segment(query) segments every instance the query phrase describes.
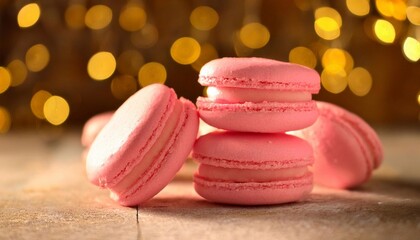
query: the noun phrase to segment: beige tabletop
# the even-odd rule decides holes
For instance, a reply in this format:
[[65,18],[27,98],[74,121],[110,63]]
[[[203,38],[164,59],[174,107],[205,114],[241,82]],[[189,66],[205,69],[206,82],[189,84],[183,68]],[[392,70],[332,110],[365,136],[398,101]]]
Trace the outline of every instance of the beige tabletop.
[[378,131],[385,147],[385,162],[369,182],[358,188],[350,191],[315,187],[311,197],[304,202],[262,207],[246,207],[216,204],[207,202],[195,194],[190,179],[190,175],[194,164],[190,162],[171,184],[154,198],[142,206],[131,208],[118,206],[108,198],[108,193],[89,184],[86,180],[81,155],[82,149],[79,142],[79,132],[57,133],[16,133],[0,136],[0,239],[195,239],[348,239],[420,239],[420,129],[391,130],[387,129]]

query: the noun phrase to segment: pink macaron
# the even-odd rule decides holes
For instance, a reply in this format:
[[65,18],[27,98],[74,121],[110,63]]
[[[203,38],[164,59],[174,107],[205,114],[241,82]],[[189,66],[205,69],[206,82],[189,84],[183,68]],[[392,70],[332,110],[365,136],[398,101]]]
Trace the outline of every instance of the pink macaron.
[[87,147],[89,147],[92,143],[98,134],[102,129],[108,122],[114,114],[113,110],[109,112],[105,112],[95,115],[86,121],[82,130],[81,142],[82,146]]
[[313,125],[300,131],[296,131],[291,133],[303,138],[312,144],[314,150],[315,162],[313,167],[314,181],[317,184],[340,189],[355,187],[367,181],[371,176],[373,170],[379,167],[382,161],[383,155],[383,149],[379,138],[375,132],[364,120],[352,113],[338,106],[324,102],[317,102],[319,113],[319,117]]
[[177,99],[176,93],[171,89],[161,84],[152,84],[140,90],[129,98],[118,108],[113,116],[100,132],[92,144],[87,157],[86,168],[88,177],[91,182],[101,187],[108,188],[111,192],[111,197],[120,204],[126,206],[132,206],[140,204],[153,197],[171,181],[184,162],[192,147],[196,138],[198,130],[198,115],[194,106],[191,102],[184,99]]
[[210,133],[199,138],[196,142],[193,149],[193,158],[200,163],[199,168],[194,177],[194,186],[197,193],[207,200],[220,203],[247,205],[254,205],[277,204],[303,200],[308,196],[312,188],[312,173],[308,171],[308,167],[313,163],[313,152],[311,146],[305,141],[297,137],[281,133],[273,134],[222,131]]
[[196,104],[202,119],[210,125],[218,128],[235,131],[273,133],[299,129],[309,126],[314,123],[318,115],[316,105],[312,98],[312,94],[318,93],[320,88],[320,76],[315,70],[300,65],[260,58],[222,58],[211,61],[203,66],[200,72],[198,81],[202,85],[207,87],[207,97],[199,97]]

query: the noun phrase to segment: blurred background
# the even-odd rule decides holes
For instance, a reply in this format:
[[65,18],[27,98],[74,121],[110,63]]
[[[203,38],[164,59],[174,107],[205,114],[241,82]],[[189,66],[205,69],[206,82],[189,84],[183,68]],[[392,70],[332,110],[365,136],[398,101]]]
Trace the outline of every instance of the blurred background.
[[270,0],[229,0],[221,1],[165,0],[96,1],[82,0],[68,0],[14,1],[0,0],[0,134],[22,129],[63,129],[80,126],[90,117],[98,113],[115,109],[127,98],[142,87],[152,83],[163,83],[175,89],[178,94],[194,101],[199,96],[205,94],[205,89],[197,83],[198,73],[202,65],[214,58],[229,56],[249,57],[254,56],[293,62],[316,69],[321,74],[322,90],[314,99],[327,101],[340,105],[358,114],[370,123],[377,126],[420,126],[420,0],[352,0],[326,1],[290,0],[286,1]]

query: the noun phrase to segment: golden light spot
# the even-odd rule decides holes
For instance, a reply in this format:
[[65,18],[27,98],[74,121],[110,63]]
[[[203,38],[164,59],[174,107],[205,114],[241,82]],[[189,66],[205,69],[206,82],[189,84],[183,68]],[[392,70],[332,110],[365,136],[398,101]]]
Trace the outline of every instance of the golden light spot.
[[207,31],[210,30],[216,26],[219,20],[219,16],[217,12],[212,8],[207,6],[199,6],[192,11],[190,17],[190,21],[193,27],[194,27],[199,30]]
[[24,28],[30,27],[34,25],[39,19],[41,14],[41,10],[38,4],[34,3],[30,3],[22,7],[18,13],[17,18],[17,20],[19,27]]
[[412,6],[408,6],[406,10],[407,17],[410,22],[415,25],[420,26],[420,7]]
[[59,125],[65,122],[68,117],[70,112],[70,108],[66,100],[63,98],[59,96],[51,96],[45,103],[43,109],[44,115],[46,120],[50,123],[54,125]]
[[240,57],[246,57],[250,55],[251,55],[254,50],[244,45],[241,41],[239,31],[236,31],[233,35],[233,44],[234,50],[237,56]]
[[137,91],[137,83],[135,78],[129,75],[123,75],[113,78],[113,79],[111,83],[111,91],[114,97],[121,100],[125,100]]
[[339,37],[340,35],[340,28],[337,22],[333,19],[329,17],[322,17],[320,18],[315,20],[314,27],[315,31],[319,37],[320,37],[326,40],[333,40]]
[[165,67],[161,64],[156,62],[149,62],[141,67],[138,74],[138,78],[139,84],[143,87],[155,83],[159,83],[163,84],[166,80],[167,74]]
[[117,69],[120,73],[135,76],[138,72],[140,68],[144,63],[144,59],[142,55],[139,51],[135,50],[127,50],[120,54],[120,55],[117,60]]
[[403,46],[403,52],[405,56],[409,61],[416,62],[420,59],[420,42],[416,39],[411,37],[407,37],[404,41]]
[[106,27],[111,23],[112,17],[112,11],[108,6],[102,5],[95,5],[90,8],[87,12],[85,16],[85,24],[90,28],[96,30],[102,29]]
[[326,68],[322,71],[321,76],[321,82],[323,87],[328,91],[332,93],[337,94],[343,91],[344,91],[347,86],[346,74],[345,70],[339,67],[336,66],[338,65],[334,65]]
[[346,51],[341,49],[335,48],[331,48],[326,50],[322,56],[322,67],[327,68],[334,65],[345,70],[347,74],[348,73],[352,70],[354,65],[354,61],[351,55]]
[[87,10],[85,6],[81,4],[72,4],[66,9],[65,14],[65,20],[68,27],[74,29],[80,29],[84,27],[85,25],[85,18],[86,12]]
[[360,96],[364,96],[369,93],[370,90],[372,86],[372,78],[369,72],[365,69],[361,67],[357,67],[351,71],[348,77],[348,84],[350,89],[355,95]]
[[140,31],[134,32],[132,33],[130,38],[131,42],[135,47],[142,48],[149,48],[155,45],[158,40],[158,31],[156,27],[154,25],[150,24],[146,24]]
[[420,106],[420,90],[417,95],[417,101]]
[[120,25],[124,30],[132,32],[140,30],[145,25],[147,17],[145,10],[142,7],[135,4],[129,4],[121,10],[119,18],[119,23]]
[[0,94],[4,92],[10,87],[11,83],[11,75],[8,69],[5,68],[0,66]]
[[338,11],[332,8],[328,7],[321,7],[316,9],[314,14],[316,20],[325,17],[333,19],[337,24],[339,28],[340,27],[342,26],[342,20],[341,16]]
[[40,90],[33,95],[31,99],[30,105],[32,113],[38,118],[41,119],[45,119],[44,112],[44,106],[45,102],[53,95],[48,92],[44,90]]
[[25,59],[26,65],[28,69],[29,70],[33,72],[38,72],[42,70],[48,65],[50,58],[50,54],[46,46],[42,44],[37,44],[33,46],[26,52]]
[[191,65],[196,71],[200,71],[201,67],[208,62],[214,59],[218,58],[218,53],[216,49],[213,45],[207,43],[202,45],[201,46],[201,50],[199,58],[193,63]]
[[406,16],[406,2],[403,0],[377,0],[375,1],[378,12],[384,16],[388,17],[392,17],[398,20],[405,20]]
[[300,47],[296,47],[292,49],[289,53],[289,62],[298,64],[309,67],[310,68],[315,68],[317,61],[315,54],[308,48],[301,46]]
[[260,23],[254,22],[252,23],[246,24],[246,25],[242,27],[239,33],[239,38],[242,43],[247,47],[253,49],[258,49],[263,47],[269,42],[270,38],[270,33],[268,29],[263,25]]
[[394,42],[396,35],[395,29],[393,25],[388,21],[382,19],[378,19],[380,20],[375,21],[374,26],[374,32],[379,41],[386,44],[390,44]]
[[188,37],[184,37],[177,39],[172,45],[170,50],[171,58],[178,63],[183,64],[185,65],[190,64],[196,61],[200,55],[201,49],[200,45],[195,39]]
[[104,80],[110,77],[114,72],[116,68],[116,61],[112,53],[108,52],[98,52],[91,57],[88,63],[87,70],[90,77],[95,80]]
[[0,134],[3,134],[8,132],[11,126],[11,116],[9,112],[6,108],[0,106]]
[[17,86],[22,84],[25,80],[27,76],[27,69],[25,63],[20,60],[16,59],[15,59],[8,64],[7,67],[11,75],[11,86]]
[[364,16],[370,13],[370,5],[369,0],[346,0],[346,5],[349,11],[353,14],[357,16]]

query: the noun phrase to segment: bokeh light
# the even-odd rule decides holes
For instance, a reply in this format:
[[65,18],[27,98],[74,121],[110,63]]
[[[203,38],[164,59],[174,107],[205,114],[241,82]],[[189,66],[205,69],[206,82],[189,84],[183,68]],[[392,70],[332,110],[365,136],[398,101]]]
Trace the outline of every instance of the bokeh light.
[[351,55],[346,51],[341,49],[335,48],[331,48],[326,50],[322,56],[322,66],[325,68],[332,66],[334,66],[337,68],[341,68],[345,70],[347,74],[348,73],[353,69],[354,65],[354,61]]
[[51,96],[45,103],[43,109],[44,115],[46,120],[50,123],[54,125],[60,125],[65,122],[68,117],[70,112],[70,108],[69,105],[65,99],[59,96]]
[[8,132],[11,126],[11,116],[8,110],[5,108],[1,106],[0,107],[0,134],[3,134]]
[[121,53],[117,60],[117,69],[120,73],[135,76],[138,72],[140,68],[144,63],[144,59],[142,55],[139,51],[132,49],[131,50],[127,50]]
[[381,19],[378,19],[374,24],[374,32],[379,41],[386,44],[390,44],[394,42],[396,35],[395,29],[394,27],[389,21]]
[[172,45],[170,51],[171,56],[173,60],[180,64],[184,64],[185,65],[190,64],[196,61],[200,55],[201,48],[199,43],[194,39],[189,37],[184,37],[177,39]]
[[321,76],[321,81],[322,85],[327,91],[332,93],[337,94],[343,91],[344,91],[347,86],[347,81],[346,77],[347,75],[344,69],[341,68],[336,65],[331,65],[333,66],[329,66],[322,71]]
[[85,18],[86,12],[87,10],[85,6],[81,4],[72,4],[66,9],[65,14],[65,20],[68,27],[72,29],[82,29],[85,25]]
[[132,76],[128,75],[122,75],[116,77],[112,79],[111,86],[111,91],[114,97],[121,100],[125,100],[137,91],[137,83],[136,79]]
[[114,72],[116,68],[116,61],[112,53],[103,51],[104,52],[99,52],[93,55],[90,59],[88,63],[87,70],[90,77],[95,80],[104,80],[109,78]]
[[196,71],[200,71],[201,67],[208,62],[214,59],[218,58],[218,53],[215,47],[212,45],[208,43],[201,45],[201,50],[199,58],[193,63],[191,65]]
[[403,52],[405,56],[409,61],[416,62],[420,59],[420,42],[416,39],[411,37],[407,37],[404,41],[403,46]]
[[142,48],[149,48],[155,45],[158,40],[159,37],[157,28],[153,25],[148,23],[140,30],[132,33],[130,37],[131,42],[135,47]]
[[4,92],[10,87],[11,83],[11,75],[8,69],[0,66],[0,94]]
[[366,16],[370,11],[370,5],[369,0],[346,0],[346,5],[349,11],[353,14],[357,16]]
[[355,95],[360,96],[364,96],[370,92],[372,85],[372,78],[370,74],[366,69],[361,67],[357,67],[352,70],[348,76],[348,84],[349,88]]
[[42,44],[37,44],[28,49],[26,53],[25,58],[26,65],[28,69],[29,70],[33,72],[38,72],[42,70],[48,65],[50,58],[50,54],[46,46]]
[[269,42],[270,38],[270,33],[266,26],[265,26],[260,23],[254,22],[252,23],[246,24],[246,25],[242,27],[239,33],[239,38],[242,43],[247,47],[253,49],[258,49],[263,47]]
[[20,85],[24,82],[26,78],[28,73],[25,63],[18,59],[15,59],[8,64],[7,67],[11,75],[11,86],[15,87]]
[[85,16],[85,25],[94,30],[97,30],[102,29],[106,27],[111,23],[112,19],[112,11],[108,6],[102,5],[95,5],[90,8],[87,12]]
[[207,31],[210,30],[216,26],[219,20],[219,16],[217,12],[212,8],[207,6],[199,6],[192,11],[190,17],[190,21],[193,27],[194,27],[199,30]]
[[316,19],[324,18],[324,17],[332,19],[340,28],[342,25],[342,20],[341,16],[338,11],[332,8],[328,7],[321,7],[316,9],[314,14]]
[[47,100],[53,95],[47,91],[43,90],[40,90],[34,94],[31,99],[30,105],[32,113],[38,118],[41,119],[45,119],[44,112],[44,105]]
[[417,94],[417,101],[420,106],[420,90]]
[[140,69],[138,74],[138,78],[139,84],[143,87],[155,83],[161,83],[161,84],[165,83],[167,77],[167,73],[165,67],[161,64],[157,62],[150,62],[148,63],[143,65]]
[[19,27],[23,28],[27,28],[33,26],[39,19],[41,14],[41,10],[38,4],[36,3],[31,3],[22,7],[18,13],[17,18],[17,20]]
[[329,17],[323,17],[316,19],[314,25],[315,32],[316,32],[318,36],[326,40],[333,40],[339,37],[340,35],[340,27],[339,25],[333,18]]
[[123,8],[120,13],[119,19],[119,23],[122,28],[127,31],[132,32],[140,30],[146,24],[147,16],[145,10],[140,6],[136,4],[129,4]]
[[410,22],[415,25],[420,26],[420,7],[414,6],[408,6],[406,10],[407,17]]
[[317,60],[315,55],[311,49],[301,46],[292,49],[289,53],[289,62],[298,64],[309,67],[310,68],[315,68],[317,64]]
[[375,3],[376,3],[376,7],[379,13],[384,16],[388,17],[392,17],[396,19],[401,21],[406,19],[406,1],[404,0],[376,0]]

